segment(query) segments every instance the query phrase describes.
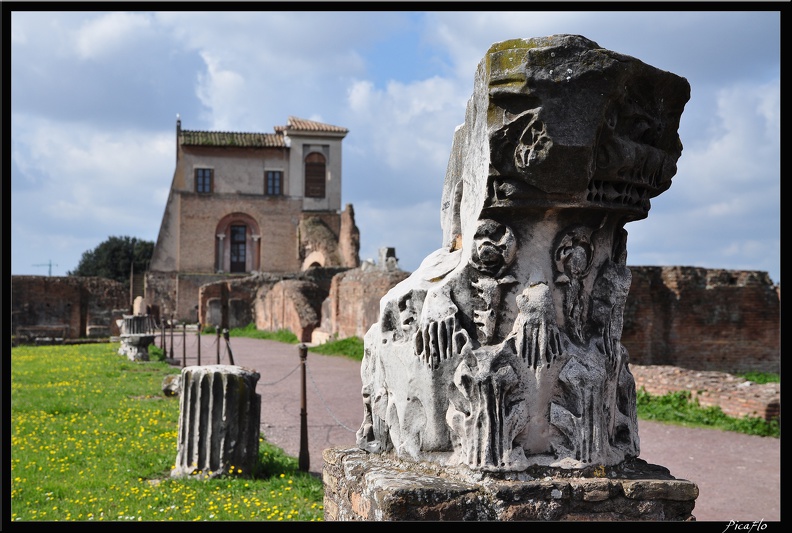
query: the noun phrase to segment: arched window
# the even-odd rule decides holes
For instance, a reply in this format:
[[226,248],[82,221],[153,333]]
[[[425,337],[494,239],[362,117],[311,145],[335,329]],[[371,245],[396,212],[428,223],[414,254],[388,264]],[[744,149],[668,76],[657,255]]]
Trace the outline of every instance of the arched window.
[[316,152],[312,152],[305,158],[305,196],[312,198],[325,198],[326,169],[325,159],[322,154]]

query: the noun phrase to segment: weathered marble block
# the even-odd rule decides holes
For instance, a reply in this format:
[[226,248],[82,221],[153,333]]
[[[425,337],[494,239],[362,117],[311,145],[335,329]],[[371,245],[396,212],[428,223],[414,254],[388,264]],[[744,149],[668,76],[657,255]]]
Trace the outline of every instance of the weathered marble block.
[[247,476],[255,474],[258,464],[261,398],[255,391],[260,374],[252,370],[232,365],[210,365],[206,366],[190,366],[183,368],[181,374],[180,411],[177,458],[171,477],[215,477],[231,474]]
[[534,465],[573,469],[616,464],[640,456],[635,385],[621,340],[623,311],[631,280],[627,258],[627,223],[647,218],[651,199],[669,188],[682,147],[676,130],[691,89],[684,78],[648,65],[635,58],[604,49],[582,36],[557,35],[548,37],[510,40],[493,45],[479,64],[463,124],[455,132],[441,203],[443,246],[428,256],[412,275],[389,291],[380,304],[380,320],[366,334],[362,370],[364,419],[357,434],[357,447],[369,452],[444,465],[462,465],[484,472],[521,472]]

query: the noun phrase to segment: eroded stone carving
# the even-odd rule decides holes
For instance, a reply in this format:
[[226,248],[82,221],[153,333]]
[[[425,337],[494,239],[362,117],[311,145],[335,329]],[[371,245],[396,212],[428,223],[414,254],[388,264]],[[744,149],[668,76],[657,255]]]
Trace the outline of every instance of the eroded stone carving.
[[428,256],[411,276],[394,287],[381,301],[381,320],[366,333],[362,368],[364,419],[357,434],[358,446],[367,451],[494,472],[515,472],[536,464],[574,468],[595,464],[613,465],[639,455],[634,383],[625,349],[620,342],[631,271],[626,266],[626,223],[647,217],[651,199],[669,188],[682,147],[677,134],[680,116],[690,95],[687,80],[606,49],[581,36],[558,35],[550,37],[507,41],[493,45],[479,65],[463,125],[455,133],[442,198],[443,247]]

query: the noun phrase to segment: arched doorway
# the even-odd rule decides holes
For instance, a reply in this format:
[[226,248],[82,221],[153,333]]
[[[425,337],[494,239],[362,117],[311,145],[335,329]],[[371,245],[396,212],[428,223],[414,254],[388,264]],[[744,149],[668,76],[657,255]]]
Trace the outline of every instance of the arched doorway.
[[244,224],[235,223],[230,226],[230,264],[229,271],[232,273],[238,273],[245,272],[247,268],[247,237],[248,227]]
[[250,216],[244,213],[232,213],[222,218],[216,228],[216,248],[215,271],[220,272],[243,273],[259,270],[260,266],[261,248],[261,237],[258,223]]

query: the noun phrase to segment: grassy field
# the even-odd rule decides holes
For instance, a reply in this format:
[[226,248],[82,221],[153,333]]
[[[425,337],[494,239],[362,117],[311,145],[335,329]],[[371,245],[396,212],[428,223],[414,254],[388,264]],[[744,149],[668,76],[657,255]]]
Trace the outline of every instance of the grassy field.
[[259,453],[259,473],[254,479],[243,472],[219,480],[170,479],[177,452],[179,397],[166,397],[160,388],[165,375],[181,371],[162,362],[135,363],[116,353],[118,344],[69,345],[12,348],[11,391],[11,521],[45,520],[176,521],[228,520],[263,521],[320,521],[323,517],[323,491],[321,479],[299,471],[297,461],[262,440]]

